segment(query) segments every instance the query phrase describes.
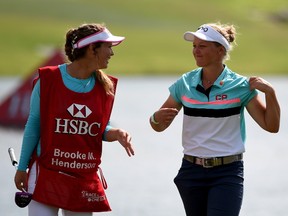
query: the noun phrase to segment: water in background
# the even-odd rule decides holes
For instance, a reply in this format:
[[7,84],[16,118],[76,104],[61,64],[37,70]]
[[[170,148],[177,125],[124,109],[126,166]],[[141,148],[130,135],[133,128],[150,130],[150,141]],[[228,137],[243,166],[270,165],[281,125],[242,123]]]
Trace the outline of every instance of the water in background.
[[[118,142],[104,144],[103,157],[101,166],[108,184],[108,188],[106,192],[112,208],[112,212],[106,213],[97,213],[93,215],[112,216],[185,216],[182,204],[173,180],[180,166],[182,155],[181,139],[182,113],[178,116],[170,127],[165,131],[161,133],[154,132],[150,127],[148,121],[150,115],[159,108],[168,96],[168,88],[178,77],[154,77],[136,78],[122,77],[119,82],[115,104],[111,119],[113,126],[124,128],[132,134],[136,153],[135,157],[129,158]],[[287,165],[288,161],[287,154],[288,150],[287,103],[288,94],[287,89],[288,77],[275,78],[270,76],[265,78],[275,86],[282,110],[280,133],[276,134],[271,134],[260,129],[246,114],[247,135],[246,152],[244,156],[245,164],[245,191],[243,204],[240,216],[269,216],[273,215],[282,216],[288,215],[287,205],[288,201],[288,169]],[[27,208],[21,209],[14,204],[14,195],[16,191],[13,181],[15,170],[12,166],[7,151],[9,147],[13,147],[19,159],[23,131],[0,128],[0,156],[1,160],[0,169],[1,174],[0,181],[2,186],[0,202],[1,215],[10,216],[18,216],[27,215]],[[0,83],[0,101],[18,84],[19,80],[14,78],[1,78]]]

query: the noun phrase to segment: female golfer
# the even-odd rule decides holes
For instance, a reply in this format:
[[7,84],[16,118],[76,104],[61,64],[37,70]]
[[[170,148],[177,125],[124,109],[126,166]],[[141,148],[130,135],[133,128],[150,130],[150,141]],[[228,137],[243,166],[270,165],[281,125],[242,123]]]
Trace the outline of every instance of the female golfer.
[[[264,130],[274,133],[279,131],[280,111],[274,88],[268,82],[259,77],[253,77],[247,78],[232,71],[224,62],[229,56],[236,33],[233,25],[218,24],[205,24],[199,27],[196,32],[187,32],[183,35],[185,40],[192,42],[194,59],[199,67],[185,74],[169,87],[170,95],[159,110],[151,116],[150,123],[153,129],[159,132],[165,130],[171,123],[182,107],[184,112],[182,136],[182,142],[184,155],[181,167],[178,174],[174,180],[182,199],[187,216],[238,216],[241,207],[243,192],[243,163],[242,159],[244,151],[245,134],[244,107],[252,117]],[[262,102],[257,90],[265,94],[266,103]]]

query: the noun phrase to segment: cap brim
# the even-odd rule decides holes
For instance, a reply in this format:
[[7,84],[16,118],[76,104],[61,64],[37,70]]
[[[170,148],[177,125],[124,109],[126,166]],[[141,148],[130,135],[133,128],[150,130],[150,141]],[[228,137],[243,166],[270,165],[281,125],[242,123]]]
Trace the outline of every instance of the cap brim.
[[107,42],[111,42],[113,46],[116,46],[120,44],[125,38],[125,37],[118,36],[114,36],[112,37],[111,37],[105,40]]
[[214,41],[214,40],[206,35],[203,34],[198,32],[185,32],[184,35],[184,39],[187,41],[194,42],[195,37],[196,37],[202,40],[207,41]]

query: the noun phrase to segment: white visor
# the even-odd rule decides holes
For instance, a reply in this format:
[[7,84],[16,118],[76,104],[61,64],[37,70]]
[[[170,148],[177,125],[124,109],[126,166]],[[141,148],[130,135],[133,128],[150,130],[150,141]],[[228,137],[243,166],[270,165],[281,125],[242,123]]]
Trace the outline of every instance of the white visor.
[[225,47],[226,51],[229,51],[230,49],[230,45],[226,38],[220,33],[209,25],[201,25],[196,32],[191,32],[189,31],[184,33],[184,38],[185,40],[193,42],[194,41],[194,37],[196,37],[202,40],[214,42],[217,42]]
[[101,42],[112,42],[112,46],[115,46],[121,43],[125,38],[126,37],[116,36],[112,35],[107,28],[104,28],[103,30],[88,36],[84,38],[79,40],[78,42],[73,45],[73,48],[81,48],[86,46],[92,43]]

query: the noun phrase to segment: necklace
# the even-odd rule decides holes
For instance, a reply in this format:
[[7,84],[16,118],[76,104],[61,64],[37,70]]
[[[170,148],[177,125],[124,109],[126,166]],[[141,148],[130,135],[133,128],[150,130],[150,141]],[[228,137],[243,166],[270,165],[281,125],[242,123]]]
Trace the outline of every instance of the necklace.
[[213,82],[209,80],[204,80],[203,78],[202,83],[206,84],[205,83],[209,85],[212,85],[213,83]]
[[81,86],[82,84],[83,89],[84,89],[91,83],[93,76],[91,76],[87,79],[81,80],[79,79]]
[[202,79],[202,84],[205,90],[209,89],[213,84],[213,82],[209,80],[206,80]]
[[208,80],[202,80],[208,84],[212,84],[212,81]]

